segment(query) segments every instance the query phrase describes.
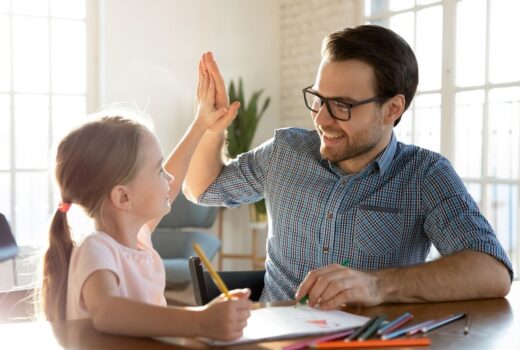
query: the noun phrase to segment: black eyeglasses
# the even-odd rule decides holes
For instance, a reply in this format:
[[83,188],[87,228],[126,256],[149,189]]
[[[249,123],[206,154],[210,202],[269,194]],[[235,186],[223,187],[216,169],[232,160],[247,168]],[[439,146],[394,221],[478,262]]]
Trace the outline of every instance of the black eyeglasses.
[[360,101],[348,102],[338,98],[326,98],[311,90],[312,85],[303,89],[303,92],[305,103],[308,109],[315,113],[318,113],[324,103],[331,117],[338,120],[347,121],[351,119],[351,109],[357,106],[377,101],[383,100],[385,97],[377,96]]

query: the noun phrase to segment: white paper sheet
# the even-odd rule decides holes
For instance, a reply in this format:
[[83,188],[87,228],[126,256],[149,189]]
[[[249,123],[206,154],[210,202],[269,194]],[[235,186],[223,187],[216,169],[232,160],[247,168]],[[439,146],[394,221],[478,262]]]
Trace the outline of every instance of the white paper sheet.
[[[205,340],[213,345],[228,345],[262,341],[277,339],[297,337],[330,333],[344,330],[359,326],[366,322],[369,318],[336,310],[330,311],[323,311],[311,308],[307,306],[300,306],[296,308],[293,306],[285,306],[281,307],[271,307],[252,310],[248,323],[241,338],[233,341],[227,342]],[[174,344],[174,338],[162,337],[157,339]]]

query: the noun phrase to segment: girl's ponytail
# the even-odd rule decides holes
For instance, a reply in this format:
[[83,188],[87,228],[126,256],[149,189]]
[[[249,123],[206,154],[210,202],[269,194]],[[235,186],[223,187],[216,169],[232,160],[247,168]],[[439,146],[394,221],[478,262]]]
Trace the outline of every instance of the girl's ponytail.
[[66,320],[66,304],[67,294],[68,272],[71,254],[74,243],[72,239],[67,219],[66,212],[70,203],[60,204],[60,209],[56,211],[51,223],[49,231],[49,246],[43,258],[43,281],[41,295],[42,308],[48,321],[55,321]]

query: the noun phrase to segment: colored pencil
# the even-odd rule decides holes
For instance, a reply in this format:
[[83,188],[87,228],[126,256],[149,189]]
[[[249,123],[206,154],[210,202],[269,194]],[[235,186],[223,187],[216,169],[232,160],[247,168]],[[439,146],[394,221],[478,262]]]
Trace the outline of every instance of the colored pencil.
[[354,332],[354,329],[351,329],[337,333],[331,334],[321,337],[308,340],[306,340],[288,345],[283,347],[282,350],[295,350],[302,349],[308,347],[310,347],[317,343],[329,341],[338,339],[343,338],[349,335]]
[[467,314],[464,313],[458,313],[460,314],[450,315],[434,321],[432,324],[426,325],[422,328],[421,329],[421,333],[426,333],[440,327],[445,325],[462,318]]
[[469,333],[471,325],[471,313],[468,312],[466,315],[466,322],[464,328],[464,335],[467,335]]
[[229,291],[227,287],[218,274],[213,268],[209,260],[206,256],[201,247],[196,243],[193,246],[193,247],[204,265],[215,283],[215,284],[222,294],[223,293],[229,300],[230,296]]
[[358,341],[365,341],[373,336],[377,331],[380,327],[382,322],[386,319],[387,315],[382,315],[377,318],[358,338]]
[[422,346],[426,346],[431,345],[431,340],[428,338],[408,338],[404,339],[382,340],[353,341],[349,342],[341,341],[336,341],[319,343],[314,346],[314,348],[323,349],[327,349],[354,348],[366,348],[389,347],[403,347]]
[[347,342],[355,340],[360,336],[375,322],[379,319],[379,316],[373,316],[373,317],[360,327],[353,333],[348,337],[343,340],[346,342]]
[[415,332],[413,331],[419,330],[426,325],[430,324],[430,323],[434,321],[430,320],[425,322],[424,322],[401,329],[399,329],[393,332],[385,334],[382,337],[383,340],[387,340],[396,338],[403,335],[410,334],[410,332]]
[[377,331],[377,334],[382,335],[393,332],[395,330],[403,325],[412,319],[413,319],[413,315],[408,312],[403,313],[403,314],[387,324],[387,325],[381,328]]

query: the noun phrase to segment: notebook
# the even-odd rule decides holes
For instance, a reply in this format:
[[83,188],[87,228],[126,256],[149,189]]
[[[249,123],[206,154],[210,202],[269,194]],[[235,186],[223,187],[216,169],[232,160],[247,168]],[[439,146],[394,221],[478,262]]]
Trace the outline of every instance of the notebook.
[[[296,308],[293,306],[281,306],[279,307],[271,307],[252,310],[248,323],[241,338],[233,341],[214,341],[207,339],[202,339],[206,342],[214,346],[221,346],[263,341],[301,337],[315,335],[319,335],[341,331],[349,329],[363,325],[369,318],[337,310],[327,311],[318,310],[307,306],[300,306]],[[163,337],[159,337],[158,340],[169,343],[178,344],[177,338]]]

